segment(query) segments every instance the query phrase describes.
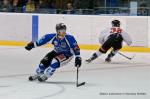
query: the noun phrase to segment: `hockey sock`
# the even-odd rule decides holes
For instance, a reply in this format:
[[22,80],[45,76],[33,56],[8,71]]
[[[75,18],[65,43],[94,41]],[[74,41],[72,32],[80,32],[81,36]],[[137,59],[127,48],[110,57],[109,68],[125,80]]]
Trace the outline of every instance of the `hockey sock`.
[[60,67],[60,63],[59,60],[55,59],[53,59],[50,66],[49,66],[45,72],[45,73],[48,78],[52,76],[56,69]]
[[98,51],[94,53],[90,59],[93,60],[100,56],[102,53]]
[[108,58],[112,58],[118,51],[119,50],[113,50],[109,53],[111,54],[108,54]]
[[37,67],[36,72],[39,76],[40,75],[44,74],[44,72],[46,68],[42,63],[40,63],[38,69]]
[[56,69],[51,67],[47,68],[47,70],[45,72],[45,74],[48,78],[52,76]]

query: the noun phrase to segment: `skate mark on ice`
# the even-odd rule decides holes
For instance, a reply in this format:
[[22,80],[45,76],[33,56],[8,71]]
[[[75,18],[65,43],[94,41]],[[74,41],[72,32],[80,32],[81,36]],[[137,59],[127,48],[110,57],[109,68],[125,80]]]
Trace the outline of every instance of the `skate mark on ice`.
[[[57,85],[60,89],[60,90],[52,94],[43,96],[36,98],[33,99],[45,99],[45,98],[49,99],[51,97],[57,96],[58,94],[62,94],[65,90],[65,89],[62,85],[58,84],[54,84]],[[44,82],[43,85],[45,83],[46,84],[48,83]]]

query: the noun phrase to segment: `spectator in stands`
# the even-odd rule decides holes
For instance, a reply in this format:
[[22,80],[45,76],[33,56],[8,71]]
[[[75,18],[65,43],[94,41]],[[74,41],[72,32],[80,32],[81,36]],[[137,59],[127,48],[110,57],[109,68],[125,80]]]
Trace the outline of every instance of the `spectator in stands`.
[[12,11],[12,7],[9,0],[3,0],[1,10],[3,12],[11,12]]
[[51,0],[49,3],[49,9],[50,7],[49,13],[52,14],[56,14],[56,8],[57,10],[56,5],[56,1],[55,0]]
[[146,7],[148,7],[146,2],[144,1],[146,0],[141,0],[139,3],[138,15],[143,16],[147,16],[148,14],[148,8]]
[[52,9],[56,9],[56,1],[54,0],[52,0],[49,2],[50,6],[49,8]]
[[148,16],[148,9],[144,8],[145,7],[140,7],[138,10],[138,15],[141,16]]
[[78,9],[92,9],[93,7],[93,2],[95,1],[91,0],[74,0],[74,4],[73,2],[75,8]]
[[19,0],[13,0],[12,9],[13,12],[19,12]]
[[2,5],[2,1],[0,0],[0,8]]
[[47,5],[48,1],[47,3],[46,0],[39,0],[39,4],[40,8],[47,8],[48,6]]
[[64,12],[64,14],[74,14],[75,13],[74,9],[72,5],[72,3],[67,3],[67,8]]
[[39,13],[49,13],[49,12],[48,9],[49,11],[48,6],[48,2],[45,0],[39,0],[39,2],[36,6],[36,12]]
[[33,0],[28,0],[27,4],[26,5],[26,12],[30,12],[31,13],[35,11],[35,4]]

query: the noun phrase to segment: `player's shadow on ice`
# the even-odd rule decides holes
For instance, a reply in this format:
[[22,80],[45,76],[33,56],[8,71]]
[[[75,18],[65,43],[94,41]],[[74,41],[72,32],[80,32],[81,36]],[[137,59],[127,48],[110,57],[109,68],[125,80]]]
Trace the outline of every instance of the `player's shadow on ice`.
[[[58,84],[63,85],[69,85],[76,86],[76,82],[71,82],[67,81],[69,82],[65,81],[47,81],[43,83],[48,84],[56,84],[60,85]],[[89,86],[96,86],[96,84],[92,83],[87,83],[86,81],[85,86],[91,87]],[[80,81],[80,83],[81,83],[81,82]]]
[[65,81],[47,81],[43,83],[48,84],[57,84],[70,85],[75,85],[77,83],[75,82],[71,82],[67,81],[69,82]]

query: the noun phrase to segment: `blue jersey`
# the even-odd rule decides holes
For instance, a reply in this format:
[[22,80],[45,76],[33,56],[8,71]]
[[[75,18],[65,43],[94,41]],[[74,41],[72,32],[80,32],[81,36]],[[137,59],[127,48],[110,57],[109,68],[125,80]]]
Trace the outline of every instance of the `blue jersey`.
[[36,40],[36,45],[39,46],[43,45],[47,43],[50,43],[54,45],[54,51],[59,54],[60,52],[60,54],[64,54],[64,55],[69,57],[73,55],[74,53],[76,56],[80,56],[80,49],[75,39],[72,35],[66,34],[64,38],[62,39],[57,38],[56,33],[52,33],[54,34],[47,34],[42,37],[42,38],[37,41]]

